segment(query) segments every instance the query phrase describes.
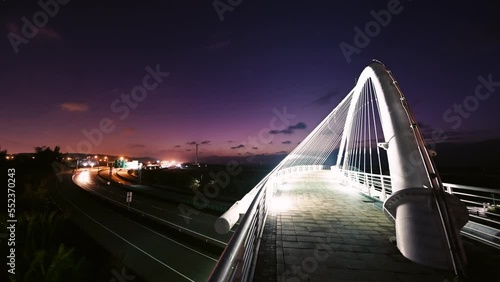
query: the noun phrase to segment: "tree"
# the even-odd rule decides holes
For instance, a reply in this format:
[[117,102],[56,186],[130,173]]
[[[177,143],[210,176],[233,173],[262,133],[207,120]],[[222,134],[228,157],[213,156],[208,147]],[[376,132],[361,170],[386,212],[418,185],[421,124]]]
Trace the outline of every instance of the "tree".
[[55,162],[59,161],[61,157],[60,148],[59,146],[54,147],[54,150],[51,150],[51,148],[46,146],[43,146],[39,147],[35,147],[35,156],[34,154],[35,160],[35,164],[41,169],[43,169],[47,171],[51,169],[52,169],[52,163]]
[[28,269],[24,275],[24,281],[38,281],[55,282],[78,281],[84,281],[85,277],[81,277],[85,266],[86,262],[84,257],[77,259],[74,253],[75,248],[67,248],[62,242],[57,249],[57,251],[48,251],[45,249],[40,249],[35,252],[34,256],[29,265]]
[[89,263],[84,256],[78,257],[73,247],[69,248],[62,241],[64,237],[65,229],[65,217],[56,211],[38,213],[32,216],[26,215],[20,218],[18,226],[19,233],[26,236],[19,236],[19,245],[22,246],[22,255],[17,258],[20,266],[20,270],[18,276],[16,277],[17,281],[61,281],[86,281],[84,276],[88,276],[87,270]]
[[1,145],[0,148],[0,164],[2,167],[4,163],[5,164],[7,154],[7,150],[1,150]]

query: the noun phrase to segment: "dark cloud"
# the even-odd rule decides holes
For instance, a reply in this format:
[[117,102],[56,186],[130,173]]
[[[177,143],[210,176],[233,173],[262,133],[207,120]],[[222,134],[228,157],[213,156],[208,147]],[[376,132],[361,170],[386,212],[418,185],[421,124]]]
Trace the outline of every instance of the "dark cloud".
[[240,145],[232,147],[230,148],[233,149],[238,149],[246,147],[242,144],[240,144]]
[[315,100],[304,106],[304,107],[315,106],[324,106],[329,104],[332,103],[333,98],[339,95],[340,93],[340,91],[336,90],[332,90],[325,95]]
[[252,149],[257,150],[258,150],[258,147],[252,147]]
[[447,141],[450,142],[461,142],[469,140],[473,140],[473,139],[478,137],[487,138],[489,131],[479,130],[474,130],[452,131],[454,130],[447,131],[440,128],[432,128],[430,127],[426,129],[422,129],[422,134],[426,140],[427,143],[430,144],[439,143]]
[[180,145],[176,145],[172,147],[176,148],[180,148],[182,146]]
[[59,105],[61,109],[61,110],[65,111],[74,112],[86,112],[90,109],[89,108],[87,103],[69,102],[66,102]]
[[208,49],[212,49],[211,50],[224,48],[231,44],[231,39],[226,39],[228,40],[224,40],[213,42],[208,46],[207,47]]
[[418,122],[418,125],[421,130],[428,130],[433,128],[428,124],[423,122]]
[[228,47],[231,43],[232,42],[231,37],[231,33],[229,32],[216,32],[211,35],[209,39],[205,48],[209,50],[215,50],[224,48]]
[[293,142],[289,140],[281,142],[283,144],[290,144]]
[[287,129],[283,129],[285,130],[271,130],[270,129],[269,134],[292,134],[293,132],[294,131]]
[[[42,26],[44,27],[37,27],[37,40],[43,39],[45,40],[49,40],[62,41],[63,39],[61,34],[55,30],[46,26]],[[15,23],[11,22],[7,24],[7,29],[9,32],[18,33],[18,35],[21,31],[21,26]]]
[[206,145],[212,142],[208,140],[204,140],[206,141],[203,141],[199,143],[195,141],[187,142],[185,143],[188,145],[192,145],[201,144]]
[[483,135],[487,131],[477,130],[466,130],[462,131],[446,131],[444,132],[442,140],[445,141],[458,141],[469,140],[472,138],[471,137]]
[[287,134],[287,135],[295,133],[294,132],[294,130],[305,129],[307,128],[307,125],[303,122],[298,122],[297,124],[289,126],[286,129],[282,130],[271,130],[267,133],[272,134]]
[[143,144],[131,144],[127,147],[132,148],[144,148],[147,147]]
[[284,154],[288,154],[288,152],[284,151],[281,151],[274,153],[280,155]]
[[186,149],[185,151],[189,152],[193,150],[190,149]]
[[232,140],[229,140],[226,142],[230,143],[234,143],[236,141]]
[[289,130],[302,129],[306,129],[307,127],[305,123],[303,122],[299,122],[295,125],[289,126],[288,128]]

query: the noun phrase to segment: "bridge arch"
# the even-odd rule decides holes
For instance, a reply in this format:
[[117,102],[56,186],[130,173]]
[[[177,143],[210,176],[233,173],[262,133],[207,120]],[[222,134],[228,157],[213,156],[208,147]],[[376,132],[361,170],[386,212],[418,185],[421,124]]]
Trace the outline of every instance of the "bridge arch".
[[352,152],[347,148],[350,143],[355,125],[355,113],[363,102],[359,99],[367,86],[374,92],[384,140],[379,146],[387,151],[387,158],[392,186],[392,194],[384,203],[384,211],[389,218],[395,221],[397,245],[403,255],[411,260],[422,264],[445,269],[453,269],[457,274],[462,273],[466,262],[459,231],[467,222],[467,209],[458,199],[443,192],[442,184],[417,123],[397,82],[390,71],[380,62],[374,60],[363,70],[355,86],[351,92],[352,96],[341,141],[336,163],[338,168],[349,170],[347,159]]

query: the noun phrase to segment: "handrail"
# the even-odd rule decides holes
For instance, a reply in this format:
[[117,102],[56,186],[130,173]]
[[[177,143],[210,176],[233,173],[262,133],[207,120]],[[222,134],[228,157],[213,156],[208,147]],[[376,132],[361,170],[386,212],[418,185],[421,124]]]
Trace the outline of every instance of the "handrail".
[[[245,263],[244,256],[246,254],[251,256],[247,260],[253,259],[255,249],[256,245],[255,240],[251,241],[255,244],[248,245],[247,241],[249,237],[253,221],[256,219],[259,212],[264,212],[264,221],[268,210],[265,206],[267,182],[264,182],[259,189],[249,208],[243,217],[238,228],[229,241],[227,246],[224,250],[210,276],[209,281],[217,282],[232,281],[236,278],[246,281],[247,277],[243,276],[243,272],[248,274],[250,265],[247,261],[246,265],[246,269],[242,268]],[[256,232],[259,233],[263,230],[264,222],[257,222],[257,228]]]

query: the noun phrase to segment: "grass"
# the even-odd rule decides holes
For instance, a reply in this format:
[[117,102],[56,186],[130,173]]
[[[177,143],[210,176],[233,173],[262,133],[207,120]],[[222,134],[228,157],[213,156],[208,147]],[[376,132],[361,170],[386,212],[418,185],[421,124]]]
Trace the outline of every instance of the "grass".
[[494,213],[496,214],[500,214],[500,205],[495,205],[497,206],[493,206],[488,208],[488,212]]

